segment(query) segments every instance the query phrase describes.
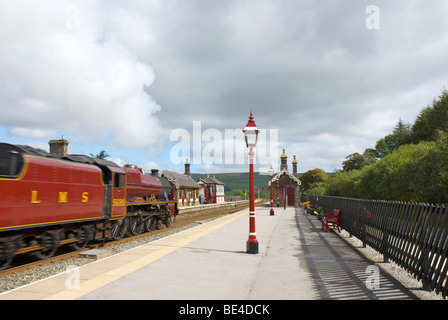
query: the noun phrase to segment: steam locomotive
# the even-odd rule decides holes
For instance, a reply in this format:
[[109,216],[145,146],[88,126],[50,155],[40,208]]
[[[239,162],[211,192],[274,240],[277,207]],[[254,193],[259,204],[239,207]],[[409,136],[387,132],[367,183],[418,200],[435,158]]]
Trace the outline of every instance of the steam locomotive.
[[54,255],[59,246],[69,244],[76,249],[84,248],[92,240],[120,239],[127,234],[135,235],[145,230],[149,231],[155,228],[162,228],[164,224],[170,226],[173,216],[178,213],[174,187],[167,179],[158,176],[157,169],[146,175],[143,170],[135,165],[127,165],[121,167],[110,161],[90,157],[83,155],[70,155],[58,158],[41,150],[25,146],[0,143],[0,270],[6,268],[17,254],[29,253],[40,259],[45,259]]

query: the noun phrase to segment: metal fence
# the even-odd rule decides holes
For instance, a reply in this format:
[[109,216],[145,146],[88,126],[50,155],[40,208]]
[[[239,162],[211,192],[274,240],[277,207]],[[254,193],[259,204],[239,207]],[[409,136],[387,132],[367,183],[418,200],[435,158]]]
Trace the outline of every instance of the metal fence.
[[413,203],[389,201],[369,200],[324,196],[308,196],[311,204],[321,206],[325,212],[331,212],[334,208],[341,209],[340,226],[349,233],[362,241],[364,245],[368,245],[382,254],[386,262],[390,259],[399,265],[420,281],[425,289],[429,291],[434,291],[446,298],[448,291],[447,273],[448,269],[447,253],[448,249],[448,216],[447,207],[443,206],[420,203]]

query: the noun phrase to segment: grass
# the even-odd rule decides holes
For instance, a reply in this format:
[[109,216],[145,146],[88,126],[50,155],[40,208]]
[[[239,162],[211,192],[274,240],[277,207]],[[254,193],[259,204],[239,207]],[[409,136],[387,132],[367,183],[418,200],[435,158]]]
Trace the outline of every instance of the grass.
[[[249,189],[249,173],[247,172],[245,173],[225,173],[211,174],[210,176],[215,178],[225,184],[226,195],[232,195],[237,190]],[[254,179],[255,187],[259,188],[261,192],[267,195],[270,191],[267,189],[260,189],[263,187],[268,187],[268,183],[270,179],[269,175],[261,175],[258,173],[254,173]],[[201,178],[206,178],[208,174],[196,174],[192,173],[191,175],[194,180],[197,181]],[[255,192],[258,193],[258,191]]]

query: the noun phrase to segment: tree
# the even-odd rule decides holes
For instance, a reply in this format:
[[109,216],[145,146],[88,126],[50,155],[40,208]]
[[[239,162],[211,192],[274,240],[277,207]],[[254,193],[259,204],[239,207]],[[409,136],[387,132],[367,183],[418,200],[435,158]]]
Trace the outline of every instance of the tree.
[[354,153],[346,157],[347,160],[343,162],[343,171],[357,170],[361,169],[366,166],[370,165],[376,162],[376,153],[375,149],[367,148],[362,155],[358,153]]
[[358,182],[361,170],[357,170],[343,171],[340,170],[332,174],[329,178],[326,186],[325,193],[326,195],[335,196],[348,197],[357,198],[359,197],[357,189],[358,189]]
[[101,159],[106,159],[111,156],[104,150],[101,150],[99,154],[95,155],[94,155],[91,153],[90,152],[91,157]]
[[395,143],[395,149],[397,149],[402,145],[404,145],[410,143],[411,137],[411,125],[406,123],[405,123],[400,119],[395,127],[394,126],[393,132]]
[[443,199],[441,199],[441,202],[446,203],[448,202],[448,132],[439,132],[439,138],[436,143],[438,150],[440,150],[442,156],[441,167],[439,174],[440,178],[439,185],[444,195]]
[[368,166],[376,162],[377,161],[376,157],[376,153],[375,149],[370,148],[366,148],[364,152],[362,156],[363,156],[364,160],[364,166]]
[[330,177],[325,187],[325,194],[329,195],[360,198],[406,201],[419,201],[433,203],[448,203],[448,91],[444,89],[437,99],[433,100],[432,104],[421,110],[413,125],[406,124],[400,119],[393,129],[392,133],[378,140],[374,149],[365,149],[364,154],[354,153],[349,155],[343,163],[343,170],[335,173]]
[[244,188],[242,189],[244,190],[235,190],[234,193],[235,196],[240,196],[244,198],[246,194],[247,196],[249,193],[249,191]]
[[370,166],[366,166],[360,170],[340,171],[331,175],[326,186],[325,194],[335,196],[387,200],[441,203],[448,201],[448,133],[441,133],[438,141],[423,141],[417,144],[408,144],[400,147]]
[[445,132],[448,131],[448,92],[445,88],[441,93],[438,99],[434,99],[432,105],[422,109],[419,115],[415,121],[412,127],[411,132],[411,140],[413,143],[417,143],[421,141],[434,141],[438,139],[438,132],[441,131]]
[[410,124],[406,124],[400,119],[394,128],[392,134],[390,134],[385,137],[378,140],[375,147],[375,153],[378,158],[382,158],[393,151],[397,149],[401,146],[407,144],[411,142],[411,128]]
[[432,131],[431,140],[437,140],[438,136],[438,132],[439,130],[444,132],[448,131],[448,91],[444,89],[438,99],[433,104],[433,109],[431,117]]
[[432,108],[428,106],[421,110],[419,114],[412,127],[411,139],[413,143],[417,143],[420,141],[429,141],[432,134],[431,122],[431,118]]
[[379,139],[376,143],[375,147],[376,157],[380,158],[380,159],[391,153],[395,148],[395,139],[394,135],[390,134],[383,138]]
[[364,159],[362,155],[356,152],[356,153],[351,154],[346,157],[346,161],[343,162],[343,171],[357,170],[362,168],[363,166],[364,168]]
[[304,192],[307,192],[312,189],[316,187],[320,187],[325,185],[328,179],[328,177],[324,170],[316,168],[317,169],[310,170],[301,175],[300,178],[302,185],[301,185]]

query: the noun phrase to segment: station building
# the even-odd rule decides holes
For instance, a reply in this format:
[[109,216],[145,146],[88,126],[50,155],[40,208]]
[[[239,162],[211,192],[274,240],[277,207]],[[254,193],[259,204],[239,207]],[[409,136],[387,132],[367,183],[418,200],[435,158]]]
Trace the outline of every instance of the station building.
[[[281,161],[280,172],[275,175],[272,179],[274,200],[274,206],[280,207],[287,206],[295,206],[300,204],[300,191],[301,181],[298,179],[297,166],[298,163],[294,154],[292,163],[293,171],[291,174],[288,170],[287,160],[287,156],[284,148],[280,157]],[[271,181],[267,184],[271,185]]]
[[199,199],[200,195],[201,185],[191,178],[190,168],[190,164],[187,158],[185,165],[185,170],[184,174],[167,170],[163,170],[160,175],[164,177],[168,180],[175,186],[176,192],[176,197],[179,206],[195,205],[200,203]]
[[214,177],[207,176],[207,177],[198,181],[198,184],[202,187],[203,193],[204,203],[208,204],[209,203],[218,203],[225,202],[225,184]]

